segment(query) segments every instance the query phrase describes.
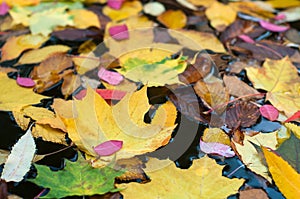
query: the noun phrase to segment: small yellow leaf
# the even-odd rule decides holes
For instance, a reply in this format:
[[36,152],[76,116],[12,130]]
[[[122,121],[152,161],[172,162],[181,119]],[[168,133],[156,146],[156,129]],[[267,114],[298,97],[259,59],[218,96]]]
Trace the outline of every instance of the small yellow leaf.
[[73,15],[74,25],[75,27],[81,29],[86,29],[93,26],[99,28],[101,27],[100,22],[97,15],[93,12],[85,9],[73,9],[68,12],[72,17]]
[[[151,180],[149,183],[142,184],[134,182],[126,184],[117,185],[118,187],[127,188],[121,191],[125,198],[141,198],[145,199],[162,198],[171,198],[169,199],[178,198],[182,199],[201,198],[211,199],[224,198],[230,195],[236,193],[241,185],[242,185],[244,180],[238,179],[230,179],[222,176],[222,172],[223,166],[218,165],[215,161],[206,156],[200,159],[194,160],[192,166],[188,169],[183,169],[177,168],[173,162],[169,160],[160,160],[152,159],[147,163],[146,170],[150,170],[147,173]],[[152,170],[148,169],[152,167]]]
[[107,15],[109,17],[114,21],[117,21],[125,19],[131,16],[137,15],[138,13],[142,11],[143,8],[141,3],[142,2],[134,0],[136,1],[127,1],[123,3],[121,9],[117,10],[113,9],[108,6],[105,6],[103,9],[103,14]]
[[263,152],[267,162],[269,169],[270,174],[271,173],[272,177],[279,189],[287,199],[294,199],[299,197],[300,195],[300,191],[299,187],[300,183],[300,174],[295,171],[286,161],[279,156],[277,155],[273,152],[264,147],[262,147]]
[[18,64],[27,64],[38,63],[42,61],[52,54],[53,53],[62,52],[66,52],[71,49],[70,48],[70,47],[62,45],[50,45],[52,46],[47,46],[40,49],[37,49],[31,50],[27,52],[23,55],[22,56],[18,62]]
[[228,5],[223,4],[218,2],[214,2],[210,7],[206,9],[205,13],[207,17],[210,21],[211,25],[219,31],[224,31],[227,26],[234,22],[235,19],[237,14],[235,10],[234,10]]
[[230,146],[230,139],[229,137],[222,129],[218,128],[206,128],[203,134],[202,139],[205,142],[215,142]]
[[14,59],[18,57],[23,51],[30,49],[35,49],[41,46],[48,38],[40,35],[33,35],[27,34],[29,35],[14,36],[9,38],[6,42],[2,48],[2,56],[1,61],[4,61]]
[[185,27],[185,26],[187,22],[187,17],[184,13],[183,11],[179,10],[167,10],[167,11],[163,13],[159,16],[158,16],[157,20],[163,24],[168,28],[175,29],[179,29]]
[[218,0],[188,0],[188,2],[189,2],[196,6],[201,6],[208,7],[212,4]]

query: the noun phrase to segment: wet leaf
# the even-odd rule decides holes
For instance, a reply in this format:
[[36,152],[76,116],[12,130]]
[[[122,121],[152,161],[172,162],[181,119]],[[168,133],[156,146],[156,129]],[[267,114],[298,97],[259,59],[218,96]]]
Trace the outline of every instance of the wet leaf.
[[277,120],[277,119],[279,115],[279,113],[277,109],[271,105],[265,105],[261,106],[259,110],[260,110],[261,115],[270,120],[270,121],[274,121]]
[[178,29],[182,28],[186,25],[187,21],[187,18],[183,11],[179,10],[168,10],[158,16],[157,20],[163,24],[168,28],[174,29]]
[[300,194],[300,189],[299,191],[298,186],[300,183],[300,175],[283,159],[274,152],[264,147],[262,149],[268,165],[269,170],[275,183],[286,198],[291,199],[299,196]]
[[[177,168],[173,162],[169,160],[159,160],[151,159],[147,164],[146,169],[149,169],[148,174],[151,180],[149,183],[142,184],[134,182],[118,185],[118,187],[125,187],[127,188],[121,191],[125,198],[143,198],[147,199],[158,198],[181,198],[185,199],[192,198],[226,198],[228,195],[236,193],[239,188],[242,184],[244,180],[236,179],[229,179],[221,175],[223,167],[215,163],[216,162],[206,156],[204,157],[193,161],[193,165],[188,169],[183,169]],[[163,167],[153,171],[150,166],[159,167],[158,164],[163,164]],[[174,183],[170,178],[181,179]]]
[[[64,170],[59,171],[55,172],[51,171],[49,167],[43,165],[39,165],[35,164],[36,169],[38,174],[35,179],[28,180],[38,185],[46,188],[50,188],[49,193],[41,198],[62,198],[68,196],[84,195],[88,196],[98,194],[103,194],[109,192],[115,192],[119,190],[114,187],[114,178],[122,174],[122,171],[117,171],[109,167],[105,167],[100,169],[93,168],[79,153],[77,162],[72,162],[67,160]],[[57,182],[60,182],[60,186],[57,186]]]
[[32,124],[28,129],[27,131],[18,141],[13,147],[6,161],[1,175],[1,179],[6,181],[7,182],[19,182],[23,180],[23,178],[30,168],[32,159],[33,159],[35,153],[36,147],[34,140],[31,133]]

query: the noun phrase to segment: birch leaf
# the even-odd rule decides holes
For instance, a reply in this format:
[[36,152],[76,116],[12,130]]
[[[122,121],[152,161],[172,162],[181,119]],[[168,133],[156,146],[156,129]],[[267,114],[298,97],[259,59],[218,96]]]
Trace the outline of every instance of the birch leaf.
[[23,178],[25,174],[29,171],[31,164],[31,162],[33,158],[35,153],[36,147],[34,140],[31,133],[31,127],[33,126],[30,126],[26,133],[23,135],[13,147],[11,152],[6,162],[5,163],[1,178],[7,182],[13,181],[15,182],[19,182],[24,179]]

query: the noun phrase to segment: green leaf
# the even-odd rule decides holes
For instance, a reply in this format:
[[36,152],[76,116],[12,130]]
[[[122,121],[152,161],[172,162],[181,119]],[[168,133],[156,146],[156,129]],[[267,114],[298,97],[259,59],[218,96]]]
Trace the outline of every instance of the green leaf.
[[284,159],[299,173],[300,173],[300,140],[293,134],[295,133],[291,133],[290,138],[284,141],[276,151],[280,154],[280,156]]
[[94,168],[79,154],[77,162],[66,161],[66,165],[64,169],[59,171],[51,171],[49,167],[35,164],[38,174],[35,179],[28,180],[38,185],[47,188],[51,188],[48,194],[41,198],[62,198],[68,196],[88,196],[98,194],[104,194],[108,192],[115,192],[119,190],[114,185],[115,177],[122,175],[125,172],[121,171],[117,171],[110,167],[109,166],[101,168]]

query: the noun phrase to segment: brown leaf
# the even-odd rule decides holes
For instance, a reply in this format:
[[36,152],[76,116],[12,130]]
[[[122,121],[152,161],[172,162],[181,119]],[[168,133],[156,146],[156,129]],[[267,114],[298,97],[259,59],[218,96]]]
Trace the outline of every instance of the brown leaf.
[[239,192],[239,199],[267,199],[269,198],[265,192],[261,189],[247,189],[249,190],[244,190]]
[[[255,89],[251,87],[239,79],[235,76],[230,76],[224,75],[223,80],[227,89],[228,89],[230,95],[237,97],[239,97],[247,95],[255,94],[259,94],[259,92]],[[256,98],[260,98],[262,97],[258,97]]]
[[67,28],[65,29],[60,31],[56,31],[52,32],[51,36],[57,37],[59,39],[66,41],[75,41],[73,40],[81,41],[85,41],[86,39],[101,38],[103,37],[103,30],[100,30],[95,28],[85,29],[77,29]]
[[225,121],[228,127],[232,129],[236,129],[240,127],[250,127],[250,126],[255,124],[260,115],[259,108],[255,105],[249,102],[239,101],[236,102],[226,109],[226,116]]
[[64,80],[62,84],[61,90],[63,95],[67,98],[79,87],[81,83],[80,78],[79,76],[74,74],[74,71],[70,70],[66,70],[62,75]]
[[0,198],[4,198],[3,199],[7,198],[8,195],[7,184],[4,180],[1,179],[0,182]]

